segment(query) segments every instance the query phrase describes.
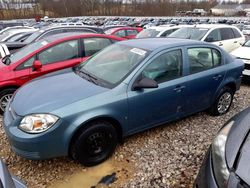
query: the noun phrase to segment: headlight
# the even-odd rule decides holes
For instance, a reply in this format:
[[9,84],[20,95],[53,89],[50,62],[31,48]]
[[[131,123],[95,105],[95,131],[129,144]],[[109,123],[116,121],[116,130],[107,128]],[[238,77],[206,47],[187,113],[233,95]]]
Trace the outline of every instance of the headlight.
[[47,130],[55,124],[59,118],[54,115],[48,114],[33,114],[31,115],[25,116],[22,120],[20,125],[19,126],[20,129],[25,132],[30,133],[39,133],[43,132]]
[[214,172],[216,181],[217,181],[219,187],[224,188],[222,187],[226,187],[229,177],[230,172],[229,172],[226,161],[225,150],[228,134],[231,128],[234,123],[234,121],[230,121],[225,127],[224,126],[215,138],[212,144],[212,159]]

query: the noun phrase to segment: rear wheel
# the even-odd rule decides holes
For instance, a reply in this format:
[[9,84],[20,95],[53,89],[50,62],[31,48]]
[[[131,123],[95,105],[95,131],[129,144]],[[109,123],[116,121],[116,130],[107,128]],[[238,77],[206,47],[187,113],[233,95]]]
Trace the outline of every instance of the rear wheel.
[[4,91],[0,91],[0,114],[3,114],[6,107],[8,103],[11,99],[13,95],[16,90],[17,89],[11,88],[7,89],[2,90]]
[[220,93],[217,98],[215,102],[211,108],[210,111],[211,115],[213,115],[217,116],[222,115],[228,112],[232,104],[234,93],[234,92],[231,88],[226,86],[222,89],[221,89]]
[[104,121],[96,121],[98,122],[93,122],[85,126],[87,127],[87,128],[80,130],[75,137],[71,145],[70,152],[70,156],[75,160],[81,163],[82,165],[87,166],[93,166],[98,164],[104,161],[110,156],[111,156],[115,149],[118,142],[116,130],[112,124],[108,122]]

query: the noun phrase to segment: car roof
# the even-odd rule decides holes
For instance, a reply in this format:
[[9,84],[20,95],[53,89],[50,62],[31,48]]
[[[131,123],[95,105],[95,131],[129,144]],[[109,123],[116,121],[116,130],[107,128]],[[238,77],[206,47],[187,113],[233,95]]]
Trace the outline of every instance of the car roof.
[[94,36],[92,37],[97,36],[95,37],[99,36],[101,37],[105,36],[109,36],[107,35],[95,33],[91,33],[75,32],[69,32],[65,33],[62,33],[48,36],[43,39],[49,42],[52,42],[62,39],[68,40],[66,39],[71,38],[73,37],[78,38],[86,36]]
[[139,39],[126,40],[119,43],[120,44],[122,44],[133,47],[138,48],[144,49],[148,51],[153,51],[159,48],[166,47],[166,48],[171,47],[188,45],[201,44],[208,44],[201,41],[192,40],[188,39],[167,38],[137,38]]
[[216,28],[235,28],[235,26],[228,25],[224,24],[196,24],[198,25],[194,25],[194,27],[201,28],[205,28],[209,29]]

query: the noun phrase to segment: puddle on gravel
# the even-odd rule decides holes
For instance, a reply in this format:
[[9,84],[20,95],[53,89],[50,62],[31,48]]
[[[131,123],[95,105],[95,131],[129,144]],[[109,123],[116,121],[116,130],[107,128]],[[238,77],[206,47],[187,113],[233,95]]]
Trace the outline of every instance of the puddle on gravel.
[[[77,172],[71,176],[66,178],[63,180],[52,183],[49,187],[50,188],[90,188],[107,187],[114,182],[118,180],[118,175],[120,180],[120,178],[124,180],[123,176],[129,176],[128,173],[129,171],[124,168],[124,164],[118,164],[112,160],[109,160],[97,166],[88,168],[79,172]],[[122,172],[123,174],[120,173]]]

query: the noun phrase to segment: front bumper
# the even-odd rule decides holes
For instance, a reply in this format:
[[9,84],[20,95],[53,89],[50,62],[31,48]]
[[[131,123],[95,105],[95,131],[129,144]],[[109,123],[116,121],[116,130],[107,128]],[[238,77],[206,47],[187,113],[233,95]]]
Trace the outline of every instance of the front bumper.
[[23,117],[17,115],[11,110],[9,110],[9,106],[7,106],[3,119],[3,126],[6,134],[9,140],[12,150],[17,154],[25,158],[30,159],[45,159],[63,156],[68,156],[68,141],[65,137],[63,127],[65,127],[62,120],[60,120],[48,130],[46,132],[38,134],[29,134],[21,131],[18,127]]
[[213,173],[212,163],[211,152],[211,147],[210,147],[205,157],[199,172],[194,184],[194,187],[197,188],[216,188],[218,187]]
[[[199,172],[194,184],[194,188],[219,188],[216,182],[213,171],[212,162],[211,147],[210,147],[205,157]],[[231,172],[229,178],[226,188],[245,188],[249,186],[247,185],[245,185],[240,179],[234,172]]]

